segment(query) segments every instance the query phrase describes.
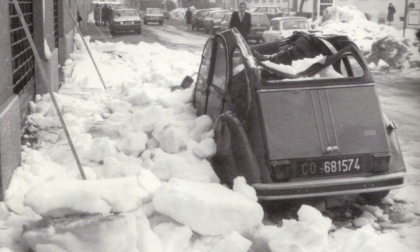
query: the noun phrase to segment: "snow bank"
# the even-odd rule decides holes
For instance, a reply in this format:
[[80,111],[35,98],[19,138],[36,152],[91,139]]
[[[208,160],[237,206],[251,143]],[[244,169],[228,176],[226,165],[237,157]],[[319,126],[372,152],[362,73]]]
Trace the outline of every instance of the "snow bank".
[[173,179],[156,191],[153,199],[153,203],[157,211],[170,217],[178,222],[188,226],[194,231],[202,235],[226,235],[233,231],[241,233],[250,231],[260,223],[263,217],[263,211],[260,205],[256,202],[247,198],[240,194],[232,191],[219,184],[207,183],[201,183],[177,179]]

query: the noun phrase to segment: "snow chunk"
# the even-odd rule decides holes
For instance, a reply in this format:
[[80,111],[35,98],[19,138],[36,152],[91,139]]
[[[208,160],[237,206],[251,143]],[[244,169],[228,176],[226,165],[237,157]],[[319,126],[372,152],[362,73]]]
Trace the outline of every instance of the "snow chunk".
[[234,182],[233,187],[233,191],[237,192],[254,201],[256,201],[258,200],[257,195],[255,189],[247,184],[245,178],[241,176],[236,178],[235,178],[233,182]]
[[62,252],[75,251],[94,252],[137,251],[137,229],[135,216],[132,214],[120,214],[122,215],[100,216],[101,215],[78,216],[71,218],[47,219],[34,224],[28,228],[23,232],[22,237],[26,244],[30,246],[33,251],[52,252]]
[[164,185],[156,191],[153,199],[153,203],[157,211],[170,217],[178,222],[188,226],[194,231],[202,235],[225,235],[235,231],[242,233],[250,230],[261,222],[264,214],[261,206],[256,202],[249,199],[238,193],[234,192],[219,184],[207,183],[202,183],[177,179],[172,179],[170,182]]
[[214,182],[218,183],[219,179],[215,173],[211,165],[207,160],[198,158],[190,151],[184,151],[179,153],[173,154],[169,154],[164,152],[160,149],[156,149],[153,153],[153,157],[154,165],[152,165],[151,170],[162,180],[168,181],[170,178],[174,177],[183,179],[190,180],[205,182]]
[[26,194],[25,203],[41,216],[52,216],[57,217],[77,213],[93,213],[108,214],[112,212],[128,212],[138,208],[142,205],[143,200],[149,196],[143,189],[138,186],[136,178],[132,177],[124,178],[97,180],[86,181],[76,180],[60,180],[50,181],[35,187]]

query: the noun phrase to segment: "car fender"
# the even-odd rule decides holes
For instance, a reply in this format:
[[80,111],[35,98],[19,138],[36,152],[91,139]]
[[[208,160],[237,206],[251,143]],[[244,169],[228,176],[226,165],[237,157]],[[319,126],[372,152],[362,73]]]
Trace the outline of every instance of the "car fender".
[[[251,184],[260,182],[261,178],[259,167],[249,140],[243,127],[238,117],[233,112],[228,112],[219,116],[214,123],[213,128],[215,135],[216,144],[219,141],[228,141],[223,143],[222,148],[230,148],[226,146],[231,146],[232,153],[235,157],[239,157],[240,164],[235,171],[235,167],[229,167],[230,171],[217,171],[217,167],[213,167],[220,178],[220,173],[226,173],[235,174],[234,177],[241,176],[245,177],[248,184]],[[230,139],[226,139],[226,135],[230,135]],[[219,139],[224,137],[225,139]],[[224,152],[224,150],[218,150]]]
[[402,153],[397,134],[396,130],[397,128],[395,122],[391,121],[384,112],[383,115],[384,123],[387,135],[387,139],[391,157],[390,160],[390,172],[394,173],[397,172],[404,172],[407,170],[406,169]]

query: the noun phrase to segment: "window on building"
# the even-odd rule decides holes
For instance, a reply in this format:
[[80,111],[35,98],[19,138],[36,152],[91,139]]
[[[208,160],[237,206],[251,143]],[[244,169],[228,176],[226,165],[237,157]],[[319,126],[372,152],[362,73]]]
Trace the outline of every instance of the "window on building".
[[[35,73],[35,65],[33,52],[30,46],[29,40],[27,38],[24,30],[23,25],[20,21],[12,0],[9,0],[10,35],[11,42],[12,62],[13,88],[13,92],[16,94],[20,92],[28,83],[34,79]],[[33,5],[32,0],[18,0],[20,8],[32,37],[33,39]]]

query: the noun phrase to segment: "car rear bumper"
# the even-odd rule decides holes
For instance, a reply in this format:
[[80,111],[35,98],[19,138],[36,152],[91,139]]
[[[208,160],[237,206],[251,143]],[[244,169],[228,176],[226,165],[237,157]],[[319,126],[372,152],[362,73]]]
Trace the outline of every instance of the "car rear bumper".
[[274,183],[269,184],[257,183],[252,185],[257,193],[258,199],[263,200],[272,200],[291,199],[339,195],[352,194],[356,194],[388,190],[402,187],[404,183],[404,172],[397,173],[367,177],[360,177],[329,179],[294,182]]
[[141,28],[141,24],[111,24],[110,27],[111,30],[140,30]]
[[163,16],[162,18],[145,18],[144,21],[149,22],[163,22],[164,20]]

